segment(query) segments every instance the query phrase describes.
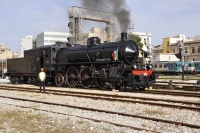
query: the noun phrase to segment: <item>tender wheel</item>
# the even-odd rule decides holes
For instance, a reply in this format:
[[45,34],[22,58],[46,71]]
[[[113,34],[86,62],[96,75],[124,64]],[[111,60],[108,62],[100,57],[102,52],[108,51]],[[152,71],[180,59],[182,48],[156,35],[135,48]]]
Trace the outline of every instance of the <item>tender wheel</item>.
[[16,82],[14,77],[10,77],[10,79],[9,79],[12,84],[16,84],[14,83]]
[[82,68],[80,72],[80,78],[81,76],[80,82],[81,80],[81,84],[84,88],[88,88],[92,86],[94,81],[94,77],[93,79],[90,69],[90,67],[86,66]]
[[27,84],[28,82],[28,77],[24,77],[24,84]]
[[23,76],[20,76],[19,79],[19,84],[23,84],[24,83],[24,79]]
[[31,84],[35,84],[35,82],[34,77],[28,77],[28,83]]
[[21,80],[20,79],[19,84],[23,84],[24,82],[25,81]]
[[144,91],[145,89],[145,87],[139,87],[139,91]]
[[31,84],[36,85],[37,83],[37,78],[36,77],[32,77],[31,80]]
[[77,86],[78,82],[78,71],[75,67],[71,66],[73,67],[69,67],[67,70],[66,75],[66,82],[68,86],[73,87]]
[[64,78],[59,72],[57,75],[56,73],[55,82],[57,86],[62,86],[64,82]]
[[19,85],[20,81],[18,77],[17,77],[15,77],[15,83],[18,83]]
[[102,66],[97,69],[99,71],[99,75],[96,76],[96,85],[101,89],[106,89],[110,86],[106,85],[106,83],[108,76],[108,67],[106,66]]
[[28,83],[31,84],[31,77],[28,77]]

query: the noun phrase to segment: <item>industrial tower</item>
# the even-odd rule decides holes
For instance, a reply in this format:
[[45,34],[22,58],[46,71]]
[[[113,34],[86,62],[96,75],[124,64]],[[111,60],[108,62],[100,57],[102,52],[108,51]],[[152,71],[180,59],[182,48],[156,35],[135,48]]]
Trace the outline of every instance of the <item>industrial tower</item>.
[[83,20],[88,20],[102,22],[106,23],[106,27],[105,29],[107,33],[107,40],[108,42],[112,42],[113,40],[113,32],[116,20],[115,16],[110,13],[106,12],[98,11],[90,9],[73,6],[68,9],[69,25],[68,23],[69,29],[69,31],[72,36],[71,38],[70,36],[70,43],[73,44],[83,44],[83,30],[82,32],[83,26]]

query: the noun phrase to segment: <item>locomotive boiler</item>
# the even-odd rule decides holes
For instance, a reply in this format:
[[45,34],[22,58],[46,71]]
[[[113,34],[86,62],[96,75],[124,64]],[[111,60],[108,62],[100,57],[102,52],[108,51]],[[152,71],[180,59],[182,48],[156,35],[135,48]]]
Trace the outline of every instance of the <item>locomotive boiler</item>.
[[115,63],[117,62],[124,61],[124,64],[133,65],[137,62],[139,50],[137,44],[133,41],[129,40],[128,42],[126,37],[127,35],[127,33],[122,33],[121,41],[117,42],[106,43],[100,44],[100,39],[96,37],[92,37],[87,40],[87,45],[82,45],[74,47],[69,47],[62,49],[59,51],[58,52],[57,57],[59,61],[58,63],[72,63],[70,64],[78,63],[89,64],[94,63],[92,64],[105,63],[109,63],[114,61]]

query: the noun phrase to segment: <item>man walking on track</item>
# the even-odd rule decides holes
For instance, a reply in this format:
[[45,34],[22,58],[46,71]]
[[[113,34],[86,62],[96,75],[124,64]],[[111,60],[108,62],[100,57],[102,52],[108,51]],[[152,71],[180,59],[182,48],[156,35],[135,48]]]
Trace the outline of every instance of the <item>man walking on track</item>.
[[38,78],[39,76],[40,84],[40,93],[42,90],[42,86],[43,88],[44,93],[45,91],[45,83],[46,75],[44,71],[44,68],[41,68],[41,73],[40,71]]

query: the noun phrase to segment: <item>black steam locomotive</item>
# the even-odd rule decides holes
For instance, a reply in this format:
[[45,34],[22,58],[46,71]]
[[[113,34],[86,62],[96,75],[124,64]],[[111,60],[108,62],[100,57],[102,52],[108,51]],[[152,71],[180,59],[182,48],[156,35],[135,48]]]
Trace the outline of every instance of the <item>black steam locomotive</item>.
[[[104,43],[102,44],[100,43],[100,39],[96,37],[92,37],[87,40],[87,45],[79,45],[73,46],[68,43],[57,42],[57,43],[53,45],[43,46],[39,48],[28,50],[24,52],[24,58],[8,59],[7,72],[7,76],[9,76],[12,83],[28,83],[35,84],[39,81],[37,77],[41,67],[44,68],[47,75],[47,79],[46,82],[50,82],[58,86],[67,85],[71,87],[81,86],[85,88],[88,88],[94,85],[102,89],[111,88],[119,89],[124,90],[128,90],[136,88],[143,90],[151,85],[151,83],[155,81],[156,75],[152,71],[147,64],[147,70],[137,68],[137,63],[141,62],[144,57],[138,57],[139,53],[139,49],[137,45],[134,41],[127,40],[127,33],[121,33],[121,41],[117,42]],[[145,52],[144,53],[141,55],[145,55]]]

